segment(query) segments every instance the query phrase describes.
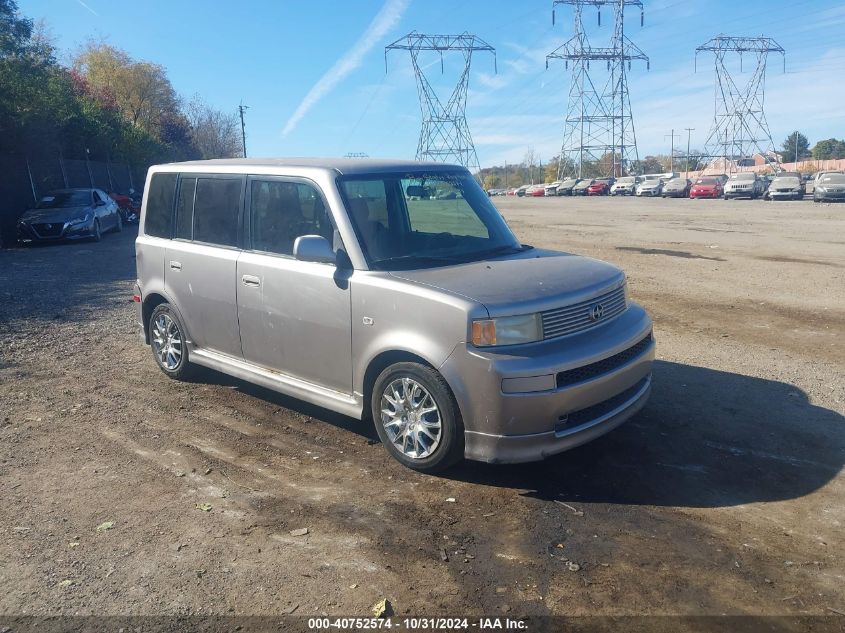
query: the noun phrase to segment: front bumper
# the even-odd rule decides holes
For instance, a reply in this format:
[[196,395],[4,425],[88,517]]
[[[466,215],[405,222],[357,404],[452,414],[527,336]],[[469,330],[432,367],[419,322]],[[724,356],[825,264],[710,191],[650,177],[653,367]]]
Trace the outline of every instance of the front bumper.
[[828,191],[823,193],[818,192],[814,193],[814,198],[823,201],[840,201],[845,200],[845,191],[841,192],[832,192]]
[[717,199],[722,197],[722,193],[717,190],[712,191],[692,191],[690,194],[690,198],[700,198]]
[[646,190],[638,191],[636,195],[639,197],[654,197],[660,195],[661,191],[655,189],[653,190]]
[[747,198],[752,199],[755,195],[754,190],[744,189],[737,190],[725,190],[723,195],[725,199],[738,198]]
[[688,195],[685,190],[663,190],[665,191],[661,194],[666,197],[677,198],[686,198]]
[[94,219],[87,222],[74,224],[66,223],[38,223],[18,222],[17,234],[19,242],[32,242],[83,239],[91,237],[94,233]]
[[650,379],[655,351],[651,320],[640,306],[632,304],[624,313],[602,325],[573,335],[498,352],[483,351],[469,345],[457,347],[440,369],[455,394],[465,425],[465,456],[469,459],[497,463],[536,461],[589,441],[615,428],[643,407],[650,391]]
[[791,191],[785,192],[773,191],[769,191],[768,196],[773,200],[782,199],[786,199],[790,200],[799,199],[803,198],[804,193],[800,191]]

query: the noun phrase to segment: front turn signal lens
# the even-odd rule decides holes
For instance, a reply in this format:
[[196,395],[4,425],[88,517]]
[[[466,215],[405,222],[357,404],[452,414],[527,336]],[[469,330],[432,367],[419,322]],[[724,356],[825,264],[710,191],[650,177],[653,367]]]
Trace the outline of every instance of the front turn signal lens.
[[496,325],[495,320],[477,320],[472,322],[472,339],[473,345],[481,347],[496,345]]

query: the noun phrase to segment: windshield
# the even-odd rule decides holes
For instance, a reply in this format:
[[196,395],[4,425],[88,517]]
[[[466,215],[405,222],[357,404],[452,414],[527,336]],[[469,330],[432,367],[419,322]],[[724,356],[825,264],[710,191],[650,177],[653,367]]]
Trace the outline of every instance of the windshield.
[[826,184],[845,184],[845,174],[831,174],[831,175],[822,176],[821,183]]
[[339,179],[340,189],[363,251],[371,267],[380,270],[426,268],[476,260],[520,251],[530,247],[522,247],[494,205],[472,176],[465,171],[443,171],[378,174],[365,176],[343,177]]
[[785,177],[777,177],[773,180],[773,184],[784,185],[796,185],[800,184],[800,179],[796,177],[792,176]]
[[616,184],[629,184],[634,182],[634,177],[622,177],[616,181]]
[[90,191],[59,191],[50,193],[42,198],[37,205],[38,209],[59,208],[65,208],[89,206],[93,203]]
[[683,179],[673,179],[669,181],[668,181],[667,185],[672,186],[677,186],[686,185],[686,181]]
[[698,180],[697,179],[696,184],[703,185],[714,185],[719,183],[718,179],[714,178],[702,178]]
[[730,177],[731,180],[755,180],[755,173],[738,173],[740,174],[735,174]]

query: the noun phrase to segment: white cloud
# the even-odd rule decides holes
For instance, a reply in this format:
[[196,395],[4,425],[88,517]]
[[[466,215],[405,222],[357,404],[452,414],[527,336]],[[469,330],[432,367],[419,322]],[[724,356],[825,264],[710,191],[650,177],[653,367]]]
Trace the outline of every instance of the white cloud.
[[304,98],[286,124],[281,135],[286,136],[290,133],[313,106],[335,88],[344,78],[361,65],[364,57],[372,48],[378,44],[383,36],[398,23],[409,4],[411,0],[387,0],[358,41],[339,58],[329,71],[324,74],[314,85]]

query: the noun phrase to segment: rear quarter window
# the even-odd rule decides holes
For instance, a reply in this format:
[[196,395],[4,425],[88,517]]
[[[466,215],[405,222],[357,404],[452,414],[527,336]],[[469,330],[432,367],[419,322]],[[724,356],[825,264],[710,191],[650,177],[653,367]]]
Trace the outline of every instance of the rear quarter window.
[[177,178],[177,173],[159,173],[152,176],[147,197],[144,225],[144,234],[152,236],[166,238],[170,238],[172,233],[173,209]]

